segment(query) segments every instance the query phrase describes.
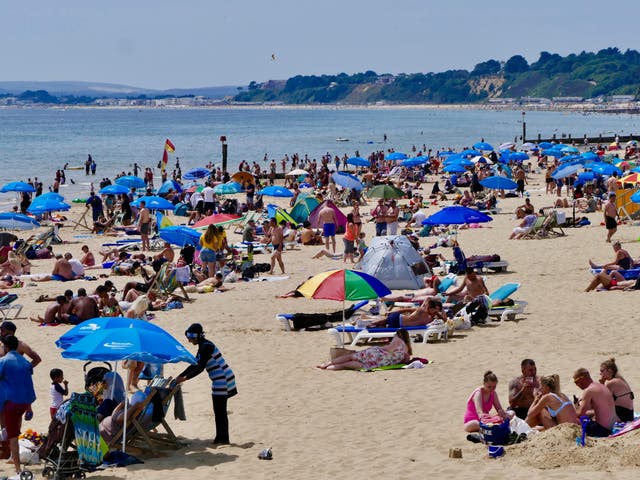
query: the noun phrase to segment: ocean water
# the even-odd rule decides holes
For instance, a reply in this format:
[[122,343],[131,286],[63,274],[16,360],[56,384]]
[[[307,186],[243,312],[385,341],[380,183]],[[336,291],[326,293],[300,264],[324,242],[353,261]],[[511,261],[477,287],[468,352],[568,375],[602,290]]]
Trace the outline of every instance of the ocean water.
[[[265,154],[279,162],[285,153],[317,158],[326,153],[352,156],[356,150],[365,156],[374,150],[392,148],[409,153],[414,144],[419,150],[423,144],[435,150],[444,147],[460,148],[471,145],[482,138],[496,146],[503,142],[512,141],[522,133],[522,111],[427,109],[416,108],[380,109],[337,108],[268,108],[156,109],[83,109],[41,108],[0,110],[0,183],[37,177],[43,181],[46,190],[53,181],[54,171],[66,164],[80,167],[90,152],[98,166],[96,177],[86,177],[83,171],[67,171],[68,184],[60,191],[68,199],[86,195],[90,182],[123,171],[131,171],[134,161],[142,167],[155,167],[162,156],[165,138],[169,138],[177,148],[170,156],[169,172],[179,156],[183,172],[208,163],[221,164],[221,135],[227,136],[230,171],[243,160],[262,162]],[[632,115],[582,114],[534,111],[526,113],[527,135],[530,139],[540,133],[542,137],[570,133],[574,136],[640,132],[640,118]],[[0,202],[14,201],[10,194],[0,194]],[[348,138],[349,142],[336,142],[336,138]],[[382,143],[384,133],[389,139]]]

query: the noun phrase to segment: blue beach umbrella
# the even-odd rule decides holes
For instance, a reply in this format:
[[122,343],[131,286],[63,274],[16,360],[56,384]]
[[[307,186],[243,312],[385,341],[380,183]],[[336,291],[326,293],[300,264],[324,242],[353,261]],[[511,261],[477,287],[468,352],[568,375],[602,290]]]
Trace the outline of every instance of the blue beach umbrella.
[[567,177],[576,173],[584,167],[578,164],[573,165],[569,165],[563,166],[557,169],[552,173],[551,177],[556,180],[558,180]]
[[49,201],[55,201],[62,202],[64,201],[64,197],[58,193],[52,192],[47,192],[43,194],[34,198],[32,202],[32,204],[37,203],[35,204],[42,203]]
[[579,174],[577,180],[582,182],[586,182],[591,181],[595,179],[596,175],[594,172],[590,171],[586,171]]
[[369,160],[365,158],[361,157],[351,157],[346,160],[347,164],[355,166],[368,167],[371,165]]
[[559,149],[553,148],[551,149],[544,150],[543,149],[542,154],[548,156],[552,156],[556,158],[559,158],[563,156],[563,154]]
[[123,176],[115,179],[115,184],[122,185],[129,188],[144,188],[146,185],[143,179],[139,177],[129,175],[131,176]]
[[563,153],[568,154],[578,154],[579,152],[579,151],[576,147],[570,146],[566,146],[562,148],[559,150]]
[[554,144],[550,142],[541,142],[537,145],[542,149],[550,149],[554,147]]
[[424,225],[448,225],[459,224],[484,223],[492,221],[492,217],[476,210],[461,206],[450,206],[444,208],[425,219],[422,223]]
[[510,179],[502,176],[492,176],[484,179],[480,180],[480,184],[485,187],[490,189],[505,190],[512,190],[517,188],[517,183]]
[[225,195],[238,193],[241,191],[241,187],[239,183],[231,181],[231,182],[219,184],[213,188],[215,194]]
[[150,363],[170,363],[185,362],[193,364],[197,362],[189,351],[165,330],[161,332],[149,329],[127,328],[109,328],[98,330],[76,342],[61,353],[64,358],[95,361],[111,361],[132,360]]
[[189,245],[198,246],[201,235],[201,233],[191,228],[184,226],[170,226],[159,229],[159,237],[173,245],[176,245],[182,247]]
[[613,175],[613,173],[617,173],[620,177],[623,173],[621,169],[610,164],[601,162],[596,162],[591,166],[591,170],[596,173],[603,175]]
[[264,196],[282,197],[284,198],[288,197],[292,197],[295,195],[290,190],[280,186],[268,186],[259,191],[258,193]]
[[516,151],[518,152],[513,152],[509,154],[508,159],[511,161],[521,161],[529,159],[529,156],[524,152]]
[[408,158],[408,155],[402,152],[392,152],[385,156],[385,159],[388,160],[394,161],[403,160]]
[[336,184],[345,188],[352,189],[359,191],[364,189],[364,186],[357,177],[346,172],[334,172],[331,177]]
[[450,156],[455,154],[455,152],[451,151],[442,151],[444,152],[439,152],[438,156],[443,158],[446,157]]
[[144,201],[146,206],[150,210],[174,210],[175,206],[170,202],[162,197],[156,196],[144,196],[137,199],[130,204],[138,208],[140,206],[140,202]]
[[160,327],[152,323],[138,319],[127,318],[123,317],[97,317],[82,322],[78,324],[59,338],[55,343],[58,348],[66,349],[85,337],[94,333],[100,330],[116,328],[132,328],[156,331],[162,333],[168,333]]
[[452,164],[445,166],[443,170],[446,173],[461,173],[466,171],[466,167],[465,167],[459,163],[452,163]]
[[494,150],[493,146],[490,144],[486,142],[476,142],[478,143],[473,144],[473,148],[477,150],[491,151]]
[[635,203],[640,203],[640,190],[631,195],[630,200]]
[[463,150],[460,154],[465,157],[470,156],[474,157],[476,156],[480,156],[483,154],[480,151],[472,149],[465,149],[467,150]]
[[0,228],[11,230],[29,230],[34,229],[40,227],[40,223],[31,217],[19,213],[11,212],[4,212],[0,214]]
[[0,193],[15,192],[34,192],[37,190],[33,186],[25,182],[19,181],[14,181],[16,182],[11,182],[4,185],[0,188]]
[[399,163],[400,166],[405,167],[411,168],[422,165],[426,164],[428,162],[428,158],[421,156],[417,156],[419,157],[410,158],[403,160]]
[[51,198],[38,202],[33,201],[27,210],[27,212],[36,215],[40,215],[46,213],[57,211],[68,211],[71,207],[67,203]]
[[581,154],[580,156],[586,160],[598,160],[599,158],[597,154],[591,151],[589,151]]
[[127,186],[116,184],[112,184],[114,185],[109,185],[103,188],[99,191],[100,194],[107,195],[111,194],[112,195],[128,194],[130,190],[130,188],[126,187]]
[[169,191],[174,191],[178,193],[180,193],[183,191],[182,187],[177,181],[170,179],[169,179],[163,183],[158,190],[157,194],[165,194],[171,192]]
[[204,178],[210,175],[211,171],[205,168],[199,167],[190,170],[183,175],[183,178],[187,180],[193,180],[197,179]]

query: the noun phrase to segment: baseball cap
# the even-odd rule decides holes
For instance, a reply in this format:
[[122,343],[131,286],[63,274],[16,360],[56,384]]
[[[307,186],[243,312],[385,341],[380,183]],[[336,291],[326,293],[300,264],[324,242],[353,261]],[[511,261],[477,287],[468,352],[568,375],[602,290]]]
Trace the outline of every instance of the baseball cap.
[[13,322],[9,321],[5,321],[0,324],[0,329],[5,330],[7,330],[11,332],[15,332],[17,329],[16,325]]

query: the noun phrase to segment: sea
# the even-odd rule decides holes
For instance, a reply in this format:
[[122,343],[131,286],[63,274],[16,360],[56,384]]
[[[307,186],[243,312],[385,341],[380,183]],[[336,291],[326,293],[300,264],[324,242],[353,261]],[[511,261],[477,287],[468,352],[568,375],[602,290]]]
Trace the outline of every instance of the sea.
[[[227,137],[229,170],[233,172],[241,161],[257,162],[266,168],[265,157],[276,160],[280,172],[280,158],[296,153],[318,159],[324,154],[353,156],[357,152],[363,157],[376,150],[394,149],[412,155],[413,146],[420,151],[424,145],[434,151],[444,148],[462,149],[483,139],[495,146],[518,139],[522,132],[522,120],[526,122],[527,138],[570,135],[574,137],[640,133],[640,117],[627,114],[588,114],[561,112],[508,110],[416,108],[280,107],[270,108],[221,107],[201,109],[70,108],[0,108],[0,184],[37,177],[44,183],[45,192],[53,182],[55,171],[67,164],[71,167],[81,167],[90,153],[97,164],[96,176],[86,176],[84,170],[67,170],[67,184],[60,189],[66,200],[87,196],[92,183],[98,184],[103,177],[112,177],[121,172],[131,172],[134,161],[142,167],[153,167],[158,178],[157,168],[167,137],[175,145],[175,152],[170,154],[169,173],[179,158],[182,172],[211,163],[220,167],[222,160],[221,136]],[[15,194],[0,194],[0,204],[15,203]]]

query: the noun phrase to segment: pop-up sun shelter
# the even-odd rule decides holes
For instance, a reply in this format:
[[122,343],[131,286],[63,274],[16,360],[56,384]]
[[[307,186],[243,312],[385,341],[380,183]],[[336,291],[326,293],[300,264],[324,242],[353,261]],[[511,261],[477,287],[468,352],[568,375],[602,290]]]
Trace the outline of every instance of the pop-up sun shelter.
[[377,278],[391,289],[419,289],[424,287],[423,277],[431,275],[430,269],[421,256],[414,248],[405,236],[390,236],[386,237],[374,237],[365,254],[356,268]]

